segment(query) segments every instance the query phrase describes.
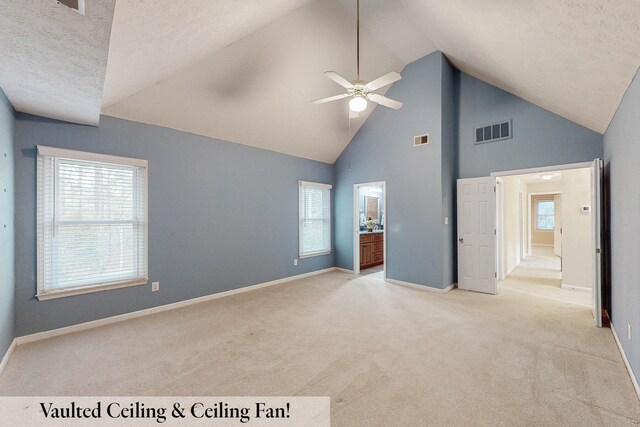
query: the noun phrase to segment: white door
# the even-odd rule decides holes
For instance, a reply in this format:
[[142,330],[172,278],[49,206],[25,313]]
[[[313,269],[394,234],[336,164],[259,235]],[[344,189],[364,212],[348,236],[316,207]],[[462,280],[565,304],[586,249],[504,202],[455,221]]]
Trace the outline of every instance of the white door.
[[488,177],[484,178],[460,179],[457,182],[458,248],[458,287],[462,289],[493,294],[497,294],[495,235],[495,178]]
[[559,257],[563,256],[562,255],[561,245],[562,233],[562,200],[561,195],[555,195],[554,198],[554,254]]
[[592,309],[595,320],[598,327],[602,327],[602,300],[601,296],[602,288],[602,230],[601,226],[602,216],[602,159],[595,159],[592,164],[591,169],[591,213],[593,224],[592,228],[594,233],[593,239],[593,251],[595,268],[594,275],[593,291],[592,293],[593,305]]

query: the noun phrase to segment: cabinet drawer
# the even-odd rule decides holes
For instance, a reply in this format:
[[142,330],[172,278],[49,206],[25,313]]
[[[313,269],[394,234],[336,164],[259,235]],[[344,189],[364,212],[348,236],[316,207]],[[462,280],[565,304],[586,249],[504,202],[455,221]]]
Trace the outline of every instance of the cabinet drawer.
[[383,248],[383,242],[379,242],[377,241],[373,243],[373,251],[376,252],[382,252]]
[[374,235],[360,235],[360,243],[365,243],[372,242],[374,237]]
[[383,259],[383,255],[380,251],[380,253],[374,253],[373,256],[373,262],[381,261]]
[[383,240],[383,236],[385,236],[381,233],[377,234],[375,234],[372,236],[374,241],[381,241]]

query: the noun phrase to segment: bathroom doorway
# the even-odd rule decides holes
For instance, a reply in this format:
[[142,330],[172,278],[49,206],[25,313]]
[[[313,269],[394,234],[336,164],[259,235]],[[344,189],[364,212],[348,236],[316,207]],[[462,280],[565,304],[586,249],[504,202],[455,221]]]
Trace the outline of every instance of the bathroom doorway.
[[385,231],[387,223],[386,206],[386,181],[354,184],[354,274],[371,278],[384,280],[386,276],[386,249],[387,237]]

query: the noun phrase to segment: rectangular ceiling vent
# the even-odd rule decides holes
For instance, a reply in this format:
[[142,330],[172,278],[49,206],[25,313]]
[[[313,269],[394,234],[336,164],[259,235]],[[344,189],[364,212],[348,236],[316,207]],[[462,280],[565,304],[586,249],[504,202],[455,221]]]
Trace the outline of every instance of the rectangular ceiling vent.
[[495,124],[482,126],[475,129],[475,144],[479,144],[497,141],[512,138],[512,120],[507,121]]
[[68,7],[83,15],[85,14],[85,0],[57,0],[57,3]]
[[424,134],[424,135],[415,136],[414,139],[414,146],[418,146],[425,145],[429,143],[429,136],[428,134]]

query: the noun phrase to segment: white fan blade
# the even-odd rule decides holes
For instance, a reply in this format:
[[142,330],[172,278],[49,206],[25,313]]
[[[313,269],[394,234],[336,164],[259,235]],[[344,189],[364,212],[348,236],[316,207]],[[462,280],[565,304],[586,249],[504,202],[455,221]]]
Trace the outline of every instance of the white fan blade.
[[341,95],[337,95],[320,99],[313,101],[311,103],[318,104],[334,101],[337,100],[342,99],[349,96],[348,94],[339,94]]
[[394,109],[398,109],[402,107],[403,103],[386,97],[382,95],[378,94],[369,94],[368,97],[370,100],[386,107]]
[[340,85],[347,89],[352,89],[354,88],[353,84],[341,76],[337,73],[333,71],[327,71],[323,73],[327,77],[331,79]]
[[401,75],[394,71],[392,71],[368,83],[363,87],[368,91],[373,91],[379,88],[386,86],[395,82],[401,79]]

